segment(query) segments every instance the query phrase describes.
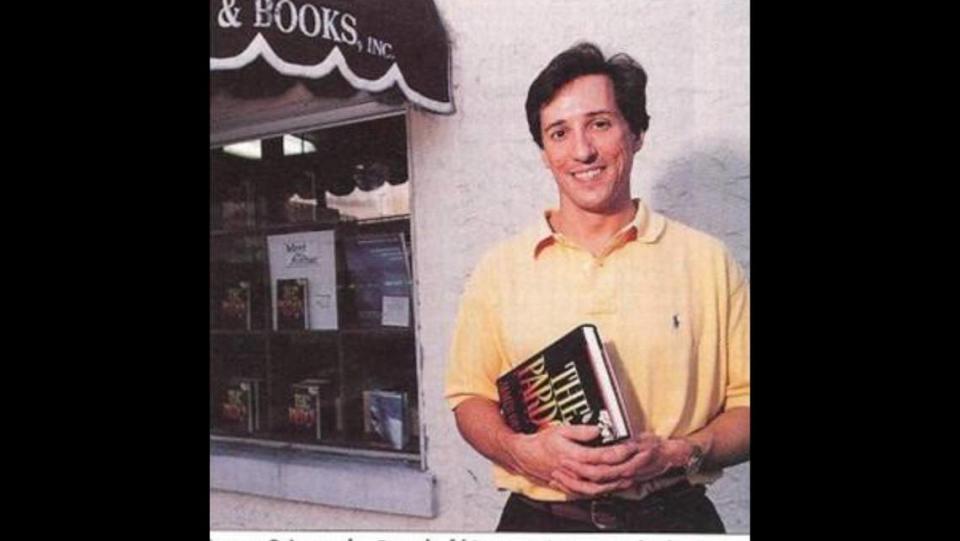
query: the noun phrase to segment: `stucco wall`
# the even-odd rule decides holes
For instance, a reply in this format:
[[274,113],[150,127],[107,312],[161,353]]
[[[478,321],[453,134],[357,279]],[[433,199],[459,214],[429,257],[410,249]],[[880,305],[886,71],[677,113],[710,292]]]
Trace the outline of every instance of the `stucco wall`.
[[[634,195],[646,198],[654,208],[722,238],[750,273],[749,210],[749,2],[736,0],[611,1],[569,0],[435,0],[452,43],[452,76],[457,113],[449,117],[413,112],[410,139],[413,146],[414,228],[423,369],[423,412],[428,438],[427,461],[437,478],[438,516],[432,520],[345,510],[211,491],[211,529],[371,529],[437,531],[491,531],[505,496],[493,489],[488,463],[461,440],[442,397],[443,370],[459,296],[468,273],[488,246],[532,221],[542,208],[557,204],[554,184],[527,132],[522,103],[530,80],[554,54],[581,38],[596,42],[608,54],[621,50],[631,53],[649,71],[648,110],[652,118],[643,149],[637,156],[633,172]],[[709,490],[731,533],[749,531],[749,463],[731,469]]]

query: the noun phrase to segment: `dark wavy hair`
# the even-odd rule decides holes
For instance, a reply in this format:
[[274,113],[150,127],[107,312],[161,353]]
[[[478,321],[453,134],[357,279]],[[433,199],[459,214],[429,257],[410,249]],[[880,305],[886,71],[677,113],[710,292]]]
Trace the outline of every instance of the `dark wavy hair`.
[[638,135],[648,129],[650,118],[646,111],[646,93],[647,74],[639,63],[625,53],[619,53],[605,60],[601,50],[595,44],[588,42],[581,42],[555,56],[533,81],[529,88],[525,105],[529,130],[538,146],[543,149],[540,119],[540,110],[548,104],[562,87],[578,77],[595,74],[607,75],[612,81],[617,105],[634,135]]

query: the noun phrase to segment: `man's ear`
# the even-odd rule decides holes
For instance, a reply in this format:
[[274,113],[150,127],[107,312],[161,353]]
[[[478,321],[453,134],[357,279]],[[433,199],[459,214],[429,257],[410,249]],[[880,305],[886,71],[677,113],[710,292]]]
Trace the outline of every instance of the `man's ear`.
[[633,146],[633,152],[635,153],[639,151],[642,147],[644,141],[645,131],[641,131],[635,138]]

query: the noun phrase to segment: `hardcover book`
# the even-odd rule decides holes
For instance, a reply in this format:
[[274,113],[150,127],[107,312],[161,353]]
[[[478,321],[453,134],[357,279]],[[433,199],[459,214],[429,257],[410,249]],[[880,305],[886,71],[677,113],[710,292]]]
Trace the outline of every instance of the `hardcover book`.
[[336,418],[333,391],[331,380],[314,378],[303,380],[292,385],[291,402],[288,408],[288,420],[291,430],[296,433],[307,435],[312,439],[319,440],[328,435],[336,428]]
[[250,282],[246,281],[239,281],[227,285],[223,290],[223,294],[220,303],[220,328],[229,329],[251,330]]
[[546,426],[559,423],[599,425],[600,435],[590,445],[606,445],[631,437],[631,430],[617,377],[604,349],[596,325],[585,324],[577,327],[499,378],[497,382],[501,414],[514,432],[533,433]]
[[351,324],[366,328],[386,326],[407,327],[411,325],[410,311],[411,281],[408,241],[403,233],[377,233],[347,237],[343,241],[347,271],[348,294],[345,313],[346,318]]
[[226,426],[237,431],[248,433],[254,433],[260,429],[260,380],[256,378],[246,378],[240,377],[231,379],[226,389],[223,401],[221,405],[221,418]]
[[277,279],[276,300],[276,330],[301,330],[309,328],[308,301],[308,280],[304,278]]
[[407,394],[401,391],[379,390],[368,390],[363,392],[363,402],[365,411],[364,420],[365,428],[375,440],[391,448],[401,450],[409,443],[411,434]]

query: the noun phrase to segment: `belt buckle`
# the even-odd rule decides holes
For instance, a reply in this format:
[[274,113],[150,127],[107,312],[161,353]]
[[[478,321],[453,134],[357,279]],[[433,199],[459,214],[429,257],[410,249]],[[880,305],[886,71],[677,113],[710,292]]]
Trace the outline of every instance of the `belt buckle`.
[[595,499],[590,501],[590,521],[600,530],[610,530],[618,527],[619,523],[615,507],[616,503],[610,498]]

